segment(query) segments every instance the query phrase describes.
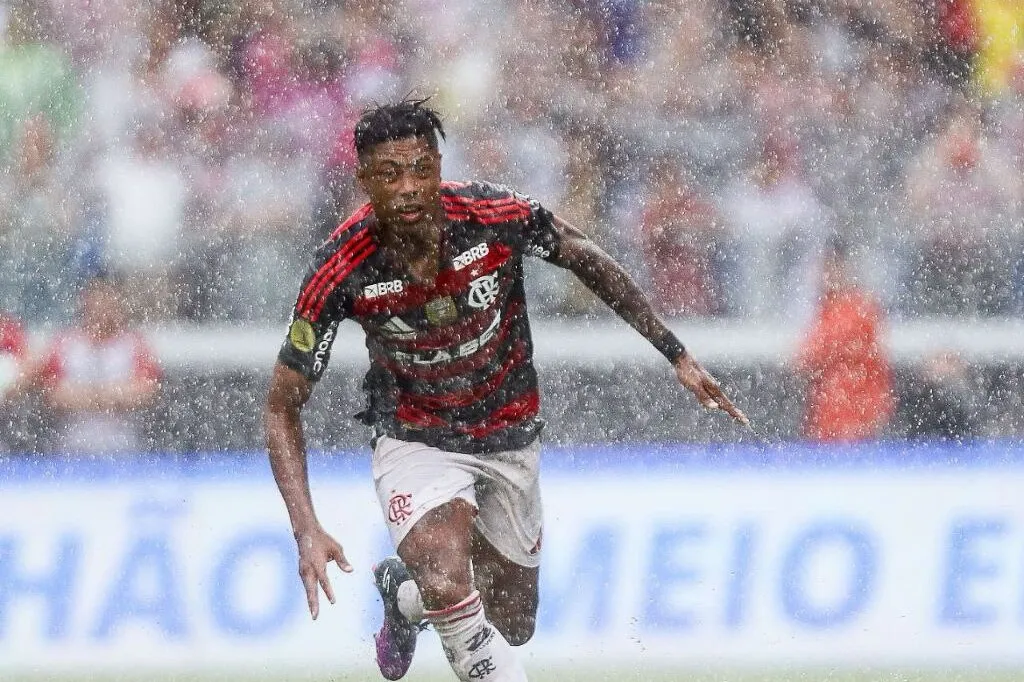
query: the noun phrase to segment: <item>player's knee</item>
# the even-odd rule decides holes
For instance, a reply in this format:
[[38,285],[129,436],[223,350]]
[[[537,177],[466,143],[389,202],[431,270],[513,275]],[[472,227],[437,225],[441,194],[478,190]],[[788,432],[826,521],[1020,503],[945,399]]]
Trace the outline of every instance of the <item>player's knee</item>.
[[398,552],[415,579],[426,607],[432,610],[446,608],[465,599],[474,589],[470,564],[469,537],[468,527],[476,511],[462,500],[457,500],[431,511],[421,520],[399,545]]
[[427,556],[410,556],[406,561],[420,591],[424,605],[431,610],[444,609],[465,599],[473,590],[468,562],[454,561],[450,555],[444,555],[446,560],[440,560],[427,554]]

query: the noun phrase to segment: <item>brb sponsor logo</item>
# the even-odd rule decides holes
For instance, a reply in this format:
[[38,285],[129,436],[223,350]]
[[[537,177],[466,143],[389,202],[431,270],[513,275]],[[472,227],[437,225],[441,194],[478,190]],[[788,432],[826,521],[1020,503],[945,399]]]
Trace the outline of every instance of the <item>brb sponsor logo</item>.
[[489,248],[486,242],[481,243],[472,247],[453,259],[453,267],[455,271],[460,271],[474,262],[487,256],[489,252]]
[[379,282],[365,286],[363,292],[364,297],[368,298],[375,298],[386,294],[395,293],[402,293],[404,289],[404,284],[402,280],[391,280],[393,281]]

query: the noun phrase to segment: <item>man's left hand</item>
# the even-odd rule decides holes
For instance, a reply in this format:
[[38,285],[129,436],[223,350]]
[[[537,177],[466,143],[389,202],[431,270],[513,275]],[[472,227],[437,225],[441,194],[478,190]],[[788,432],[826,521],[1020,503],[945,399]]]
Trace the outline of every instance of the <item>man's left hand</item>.
[[742,425],[749,426],[749,420],[743,412],[733,404],[723,392],[716,380],[686,351],[674,364],[676,375],[680,383],[694,394],[703,407],[710,409],[721,409]]

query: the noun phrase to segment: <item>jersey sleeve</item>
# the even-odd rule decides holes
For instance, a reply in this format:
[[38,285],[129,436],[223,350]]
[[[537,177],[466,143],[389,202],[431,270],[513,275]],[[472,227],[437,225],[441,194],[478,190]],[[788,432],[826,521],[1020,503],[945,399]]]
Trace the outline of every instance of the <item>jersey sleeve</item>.
[[560,236],[555,226],[553,213],[542,206],[540,202],[509,187],[487,183],[478,183],[478,187],[484,199],[500,207],[505,214],[515,216],[509,225],[511,231],[507,236],[508,241],[520,255],[538,257],[550,261],[554,261],[559,248]]
[[346,295],[344,286],[334,286],[329,289],[325,282],[330,273],[331,250],[325,254],[322,247],[304,278],[290,315],[285,337],[278,354],[278,361],[303,375],[311,381],[319,381],[327,367],[339,323],[351,314],[351,297]]
[[524,220],[525,226],[521,236],[521,250],[524,255],[537,257],[550,261],[554,261],[560,245],[560,236],[555,226],[553,213],[541,205],[537,200],[523,197],[529,206],[529,216]]

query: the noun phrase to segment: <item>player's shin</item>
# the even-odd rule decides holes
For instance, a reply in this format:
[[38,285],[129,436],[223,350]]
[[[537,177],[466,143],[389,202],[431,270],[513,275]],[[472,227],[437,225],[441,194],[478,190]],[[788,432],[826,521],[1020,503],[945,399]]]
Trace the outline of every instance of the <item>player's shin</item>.
[[454,672],[464,682],[473,682],[485,678],[491,682],[526,682],[527,678],[523,667],[511,647],[497,629],[486,620],[479,592],[475,591],[464,600],[446,609],[435,611],[426,611],[425,616],[433,625],[441,640],[445,653]]

